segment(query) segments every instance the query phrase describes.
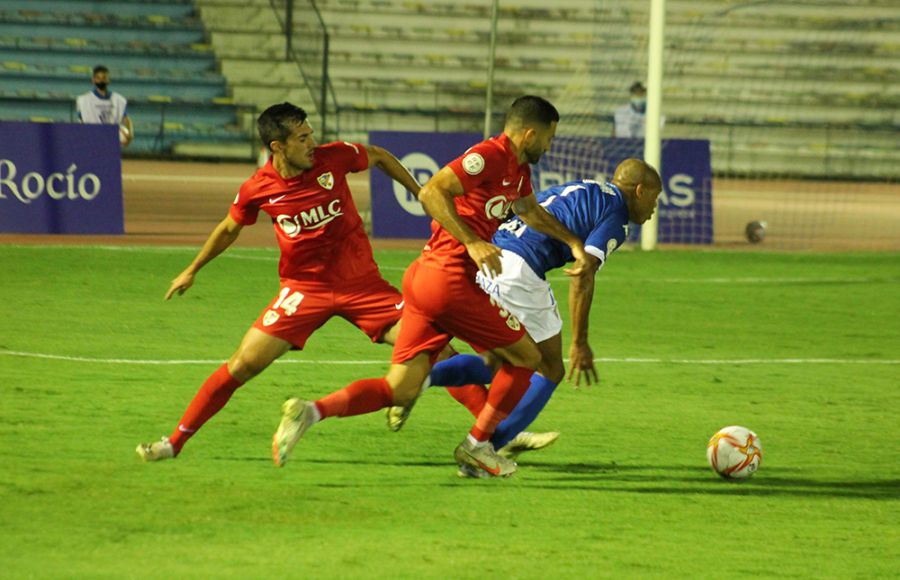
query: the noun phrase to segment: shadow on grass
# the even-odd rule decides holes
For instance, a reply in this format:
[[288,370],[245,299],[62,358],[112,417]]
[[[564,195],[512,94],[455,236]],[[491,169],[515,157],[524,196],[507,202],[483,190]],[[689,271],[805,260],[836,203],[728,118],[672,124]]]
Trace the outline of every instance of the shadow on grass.
[[[694,465],[656,465],[601,463],[556,463],[527,461],[520,464],[519,475],[515,478],[521,487],[562,491],[576,490],[582,491],[688,495],[693,494],[723,495],[790,496],[816,498],[834,497],[868,499],[900,499],[900,479],[860,481],[817,479],[802,476],[805,470],[788,467],[767,467],[758,475],[748,480],[724,480],[718,477],[706,466]],[[320,465],[347,466],[355,470],[364,470],[368,467],[410,467],[451,469],[455,472],[455,465],[452,460],[419,460],[415,461],[305,458],[294,457],[289,468]],[[358,483],[320,483],[320,487],[371,487],[378,484],[371,479]],[[271,462],[267,457],[223,457],[214,459],[232,461]],[[453,484],[446,483],[441,485],[461,485],[474,480],[455,480]],[[396,486],[395,480],[384,485]]]
[[[769,468],[749,480],[725,480],[718,477],[706,466],[637,465],[576,463],[572,464],[532,463],[529,467],[553,474],[539,482],[529,483],[529,487],[574,489],[590,491],[614,491],[650,494],[691,494],[832,497],[880,499],[900,499],[900,480],[894,479],[861,481],[816,479],[801,476],[803,470],[796,468]],[[548,485],[546,481],[557,482]]]

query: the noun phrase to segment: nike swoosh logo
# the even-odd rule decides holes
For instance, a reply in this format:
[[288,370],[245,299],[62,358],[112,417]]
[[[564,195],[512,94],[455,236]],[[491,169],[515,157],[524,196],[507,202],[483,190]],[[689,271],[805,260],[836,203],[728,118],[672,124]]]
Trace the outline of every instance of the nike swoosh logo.
[[511,184],[513,182],[510,180],[503,179],[502,184],[503,186],[507,186]]
[[486,471],[494,476],[498,476],[501,471],[500,465],[499,464],[492,468],[488,467],[487,465],[480,461],[476,459],[476,461],[480,467]]
[[285,194],[280,196],[272,198],[269,198],[268,202],[271,204],[275,204],[276,203],[285,197],[286,197],[287,194]]
[[194,433],[195,431],[196,430],[185,428],[184,426],[180,425],[179,424],[178,429],[179,431],[183,433]]
[[405,301],[405,300],[399,303],[394,305],[395,309],[398,310],[402,309],[404,307]]

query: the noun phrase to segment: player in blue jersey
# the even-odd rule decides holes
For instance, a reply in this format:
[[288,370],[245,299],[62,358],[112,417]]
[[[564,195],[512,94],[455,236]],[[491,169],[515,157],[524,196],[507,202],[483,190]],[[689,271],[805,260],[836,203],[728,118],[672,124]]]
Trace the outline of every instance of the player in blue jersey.
[[[501,250],[502,273],[492,278],[479,271],[477,282],[498,304],[518,319],[538,345],[542,355],[541,369],[532,378],[530,387],[515,409],[498,427],[491,440],[495,448],[508,456],[514,456],[522,451],[541,448],[554,442],[559,433],[533,434],[524,432],[548,401],[556,386],[565,376],[561,337],[562,321],[546,273],[574,260],[567,246],[527,226],[518,217],[512,217],[501,226],[492,240]],[[593,295],[595,275],[613,251],[625,243],[627,222],[642,224],[652,216],[661,187],[661,177],[653,167],[638,159],[627,159],[618,165],[611,180],[606,183],[585,180],[563,184],[537,194],[538,202],[583,241],[590,265],[582,275],[571,278],[569,299],[573,338],[569,353],[571,365],[569,376],[579,386],[583,376],[588,385],[597,381],[592,350],[588,342],[588,319]],[[485,383],[490,383],[497,362],[487,356],[459,355],[435,365],[430,376],[432,385],[460,387],[449,390],[451,394],[477,416],[486,401]],[[393,431],[401,428],[412,408],[394,407],[388,410],[388,425]],[[461,469],[460,475],[477,476],[477,471]]]

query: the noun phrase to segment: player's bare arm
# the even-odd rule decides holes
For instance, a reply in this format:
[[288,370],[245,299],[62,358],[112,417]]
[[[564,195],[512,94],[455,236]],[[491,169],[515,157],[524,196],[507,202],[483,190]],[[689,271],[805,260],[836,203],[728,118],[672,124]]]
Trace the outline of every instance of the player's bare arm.
[[596,273],[600,265],[599,259],[592,255],[586,254],[587,263],[584,272],[580,275],[571,277],[569,291],[569,301],[570,319],[572,323],[572,341],[569,352],[570,364],[568,379],[575,381],[575,387],[579,387],[583,375],[587,385],[598,381],[593,359],[593,353],[588,341],[588,328],[589,316],[594,290]]
[[165,296],[165,300],[169,300],[176,292],[181,295],[192,286],[196,273],[204,266],[230,246],[238,237],[243,226],[235,221],[229,214],[216,227],[210,235],[197,255],[190,265],[173,280]]
[[575,235],[537,202],[534,195],[529,195],[515,201],[513,207],[515,212],[527,226],[561,241],[568,245],[574,258],[574,263],[571,267],[562,269],[568,276],[578,276],[586,271],[588,256],[584,250],[583,241]]
[[444,167],[423,186],[419,194],[419,200],[428,214],[466,247],[468,253],[479,269],[493,275],[501,273],[500,248],[480,238],[460,217],[453,202],[453,198],[464,195],[465,191],[457,175],[448,167]]
[[395,156],[386,150],[380,147],[370,145],[365,147],[369,161],[369,168],[376,167],[382,171],[388,176],[402,185],[417,197],[418,197],[421,186]]

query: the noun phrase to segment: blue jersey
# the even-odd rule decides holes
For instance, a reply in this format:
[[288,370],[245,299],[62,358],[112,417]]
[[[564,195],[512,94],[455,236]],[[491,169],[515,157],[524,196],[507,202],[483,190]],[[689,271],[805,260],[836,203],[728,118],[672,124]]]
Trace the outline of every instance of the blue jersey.
[[[537,201],[573,233],[584,242],[586,252],[598,258],[603,263],[611,253],[625,241],[628,221],[628,212],[625,199],[614,184],[585,180],[571,182],[557,186],[536,194]],[[543,278],[547,272],[574,260],[568,245],[528,227],[517,217],[513,217],[502,224],[492,239],[497,246],[520,255],[536,274]]]

